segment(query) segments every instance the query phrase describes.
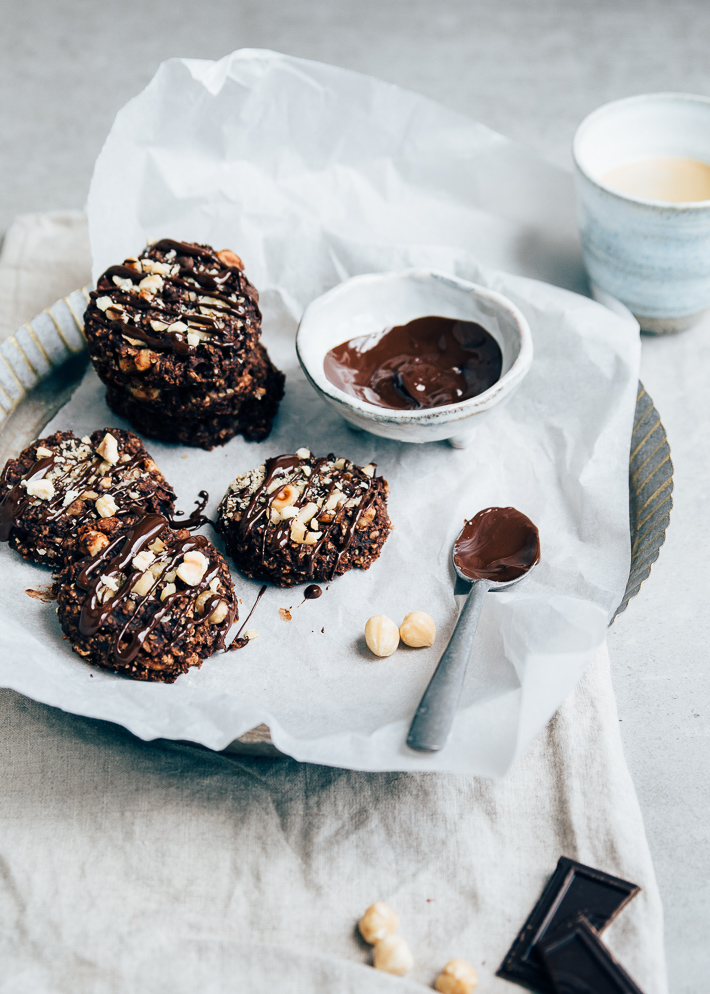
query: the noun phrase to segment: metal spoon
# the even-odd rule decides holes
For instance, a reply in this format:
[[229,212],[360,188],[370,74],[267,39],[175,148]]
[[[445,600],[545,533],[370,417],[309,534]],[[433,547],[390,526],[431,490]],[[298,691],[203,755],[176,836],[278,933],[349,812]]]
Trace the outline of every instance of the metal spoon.
[[454,559],[455,545],[452,551],[452,561],[458,578],[464,581],[470,589],[452,635],[423,696],[410,726],[407,743],[410,748],[420,751],[438,751],[445,745],[453,723],[474,641],[485,595],[489,590],[495,592],[509,588],[527,576],[537,563],[532,564],[519,578],[503,583],[496,583],[485,578],[473,581],[461,571]]

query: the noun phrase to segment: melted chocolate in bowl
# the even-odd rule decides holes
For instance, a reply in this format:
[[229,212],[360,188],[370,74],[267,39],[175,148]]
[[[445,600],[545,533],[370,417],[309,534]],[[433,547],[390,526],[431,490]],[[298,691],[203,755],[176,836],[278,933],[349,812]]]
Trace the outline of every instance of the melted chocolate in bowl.
[[324,372],[329,381],[346,393],[376,406],[400,410],[428,409],[457,403],[479,395],[501,379],[502,351],[491,334],[477,323],[434,316],[425,316],[372,334],[351,339],[330,350],[324,358]]
[[540,560],[540,546],[538,529],[529,518],[514,508],[492,507],[481,511],[472,519],[465,522],[464,527],[454,546],[454,563],[463,574],[472,580],[489,580],[496,583],[506,583],[516,580],[526,573]]

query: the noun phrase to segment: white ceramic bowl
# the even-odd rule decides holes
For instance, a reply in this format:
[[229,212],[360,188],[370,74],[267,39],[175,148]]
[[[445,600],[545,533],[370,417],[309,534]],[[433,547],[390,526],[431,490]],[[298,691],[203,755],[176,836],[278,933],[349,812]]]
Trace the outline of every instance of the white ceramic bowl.
[[[469,443],[472,431],[492,409],[510,399],[528,371],[533,357],[532,336],[526,320],[518,308],[503,295],[464,280],[429,270],[409,270],[403,272],[357,276],[349,279],[315,300],[307,308],[298,327],[296,344],[299,360],[311,384],[337,412],[353,426],[380,436],[406,442],[421,443],[447,439],[454,447],[463,447]],[[349,395],[328,380],[324,371],[324,357],[331,348],[353,338],[405,323],[422,316],[438,316],[480,323],[494,338],[502,350],[502,376],[494,385],[479,395],[459,403],[424,410],[402,411],[382,408]]]
[[580,124],[573,142],[579,221],[585,261],[595,297],[600,300],[599,288],[622,301],[638,320],[643,331],[655,333],[677,332],[693,324],[710,306],[710,201],[670,202],[649,199],[620,192],[608,186],[602,178],[613,168],[641,159],[659,156],[676,156],[710,163],[710,98],[680,93],[657,93],[617,100],[596,110]]

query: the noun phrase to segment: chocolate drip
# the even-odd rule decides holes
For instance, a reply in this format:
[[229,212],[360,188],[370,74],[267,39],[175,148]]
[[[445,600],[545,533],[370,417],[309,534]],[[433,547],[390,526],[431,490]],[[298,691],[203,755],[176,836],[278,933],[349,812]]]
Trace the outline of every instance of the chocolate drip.
[[464,575],[472,580],[486,579],[498,583],[510,582],[517,579],[526,573],[540,560],[540,545],[538,529],[525,515],[511,507],[492,507],[481,511],[471,520],[466,521],[454,547],[454,562]]
[[[87,592],[80,614],[79,631],[86,637],[94,636],[118,606],[131,597],[143,604],[160,582],[162,576],[157,576],[150,590],[144,596],[134,595],[133,588],[143,573],[135,570],[111,599],[101,603],[97,593],[105,579],[116,580],[127,572],[134,557],[153,542],[168,524],[167,519],[161,514],[148,514],[127,532],[114,539],[107,547],[85,564],[77,579],[78,586]],[[132,629],[133,616],[129,618],[117,634],[113,646],[114,655],[121,664],[129,664],[134,661],[146,639],[158,624],[165,619],[177,601],[183,601],[183,607],[173,625],[174,636],[168,645],[176,645],[194,626],[207,623],[210,616],[220,602],[225,600],[229,609],[225,622],[221,623],[217,648],[224,649],[224,637],[237,618],[237,602],[227,594],[214,594],[205,601],[202,617],[185,618],[188,609],[201,593],[209,589],[210,582],[220,575],[219,565],[214,563],[206,571],[200,583],[175,592],[156,605],[156,609],[143,625]],[[165,562],[163,573],[175,568],[188,551],[203,550],[210,544],[204,536],[189,536],[174,543],[155,555],[154,562]]]
[[252,616],[256,607],[263,596],[267,588],[265,583],[261,588],[248,614],[237,633],[229,648],[231,650],[244,647],[248,643],[249,639],[241,636],[242,632]]
[[202,513],[206,506],[209,499],[209,492],[202,490],[199,493],[199,499],[194,502],[196,506],[189,516],[179,519],[173,515],[169,516],[168,521],[171,528],[178,529],[196,530],[206,524],[212,523],[210,519]]
[[[136,287],[148,274],[125,265],[113,265],[99,278],[98,287],[91,295],[94,299],[108,294],[115,304],[146,313],[144,319],[148,327],[141,323],[125,323],[118,319],[108,319],[113,330],[121,334],[138,340],[158,352],[174,352],[182,355],[193,354],[197,349],[187,342],[187,331],[164,331],[155,333],[149,321],[156,320],[168,325],[178,321],[201,325],[211,332],[209,344],[225,349],[233,348],[238,342],[231,328],[225,327],[222,315],[240,319],[245,317],[245,309],[239,302],[229,299],[233,295],[245,297],[253,303],[259,316],[257,291],[246,278],[239,267],[226,265],[210,247],[163,238],[151,246],[152,250],[177,253],[175,260],[166,264],[180,267],[176,275],[161,275],[164,291],[159,298],[143,297],[135,292],[113,284],[113,276],[129,280]],[[172,288],[196,293],[201,297],[208,297],[217,302],[213,309],[219,312],[219,317],[199,313],[200,302],[195,302],[193,310],[185,310],[186,301],[179,297],[170,298]],[[220,271],[216,274],[198,272],[194,267],[193,259],[199,259]],[[224,290],[227,283],[237,284]],[[156,306],[159,299],[163,307]]]
[[489,388],[501,378],[502,354],[496,339],[479,324],[442,317],[427,316],[365,336],[354,338],[330,350],[324,358],[324,371],[329,381],[350,395],[383,408],[402,410],[428,409],[461,402],[476,396]]
[[322,594],[322,588],[316,584],[310,584],[305,588],[304,593],[304,598],[307,600],[319,599]]

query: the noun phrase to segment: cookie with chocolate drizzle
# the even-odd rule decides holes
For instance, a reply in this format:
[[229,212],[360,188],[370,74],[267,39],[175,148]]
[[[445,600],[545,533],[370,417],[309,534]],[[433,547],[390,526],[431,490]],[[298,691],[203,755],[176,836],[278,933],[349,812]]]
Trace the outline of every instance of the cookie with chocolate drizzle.
[[6,541],[25,559],[57,568],[78,556],[77,533],[81,526],[116,514],[128,526],[149,511],[171,515],[174,510],[175,494],[137,436],[130,432],[114,428],[105,428],[79,439],[71,432],[57,432],[35,442],[24,450],[18,458],[7,461],[0,477],[0,540]]
[[290,587],[297,584],[331,580],[353,568],[367,569],[378,556],[392,527],[387,510],[388,485],[372,464],[360,468],[349,460],[333,456],[317,457],[302,447],[296,453],[278,456],[232,482],[219,507],[216,527],[237,567],[249,577],[270,581],[280,586]]
[[193,666],[199,667],[214,652],[225,649],[225,639],[238,614],[236,597],[227,561],[205,536],[192,534],[186,529],[171,530],[165,515],[147,514],[128,528],[116,519],[106,519],[80,529],[78,542],[91,556],[68,565],[57,577],[57,612],[62,629],[73,645],[74,651],[91,664],[141,680],[171,683]]
[[[246,427],[237,415],[241,404],[270,390],[272,418],[265,418],[267,404],[258,410],[268,431],[283,390],[283,375],[272,366],[263,347],[257,351],[262,326],[257,292],[244,274],[241,260],[230,250],[217,251],[206,245],[162,239],[149,246],[140,256],[127,258],[122,265],[111,266],[99,279],[84,317],[88,351],[97,374],[107,386],[114,410],[120,398],[125,398],[124,413],[134,422],[154,419],[153,437],[167,438],[163,429],[167,421],[180,422],[184,443],[205,445],[191,440],[188,431],[194,422],[204,437],[204,420],[219,415],[231,415],[231,437]],[[207,447],[224,442],[224,423],[219,433]],[[267,368],[274,383],[265,384]]]

